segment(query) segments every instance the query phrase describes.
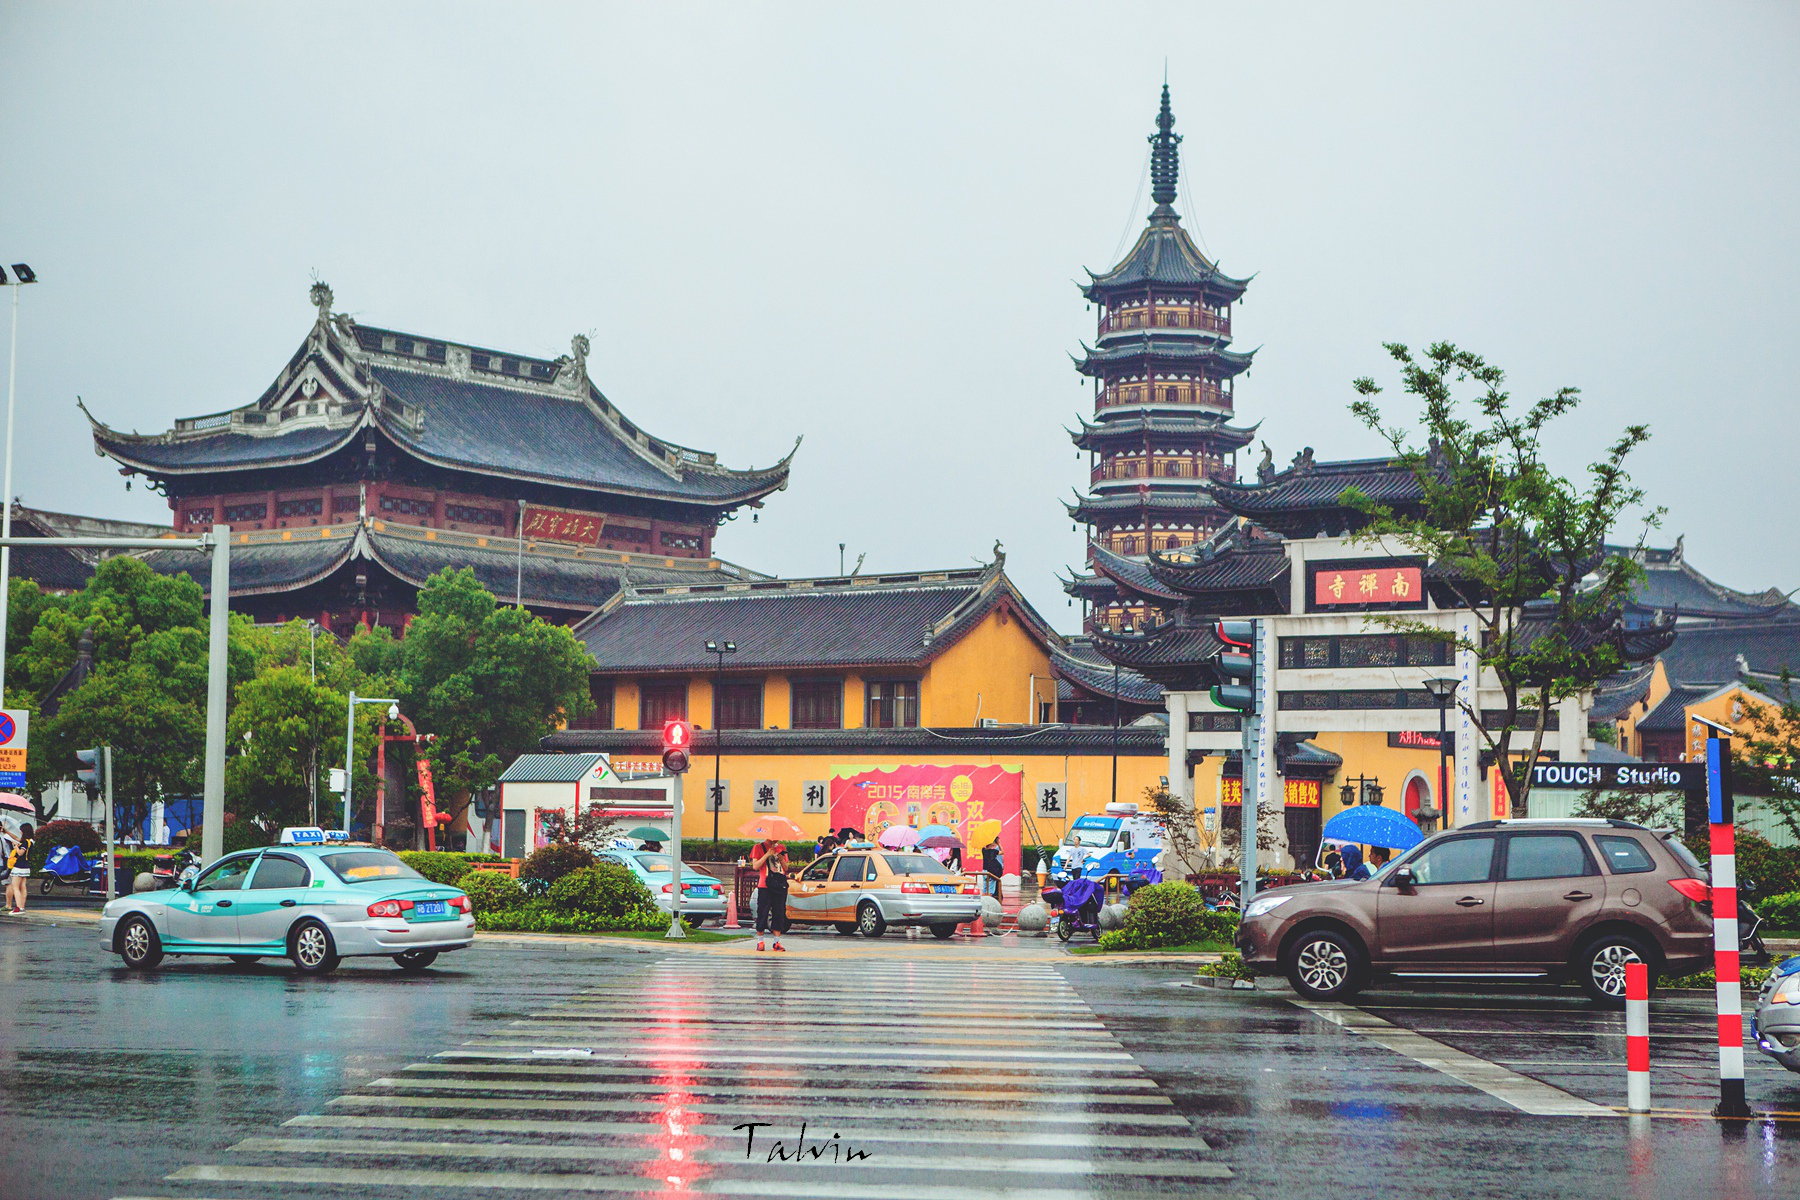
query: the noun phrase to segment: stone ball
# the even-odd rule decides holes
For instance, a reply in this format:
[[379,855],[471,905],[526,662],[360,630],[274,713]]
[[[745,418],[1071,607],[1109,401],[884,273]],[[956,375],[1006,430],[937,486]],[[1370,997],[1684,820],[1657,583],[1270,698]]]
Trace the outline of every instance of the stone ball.
[[149,872],[140,872],[135,876],[132,889],[134,893],[154,891],[159,889],[159,885],[154,875]]
[[1099,926],[1104,931],[1116,930],[1123,926],[1128,906],[1124,904],[1111,904],[1103,907],[1099,914]]
[[1041,932],[1048,926],[1050,915],[1048,908],[1041,902],[1034,902],[1023,907],[1018,915],[1018,928],[1024,932]]
[[999,900],[991,896],[982,896],[981,901],[982,917],[984,924],[996,927],[1001,923],[1004,917],[1004,910]]

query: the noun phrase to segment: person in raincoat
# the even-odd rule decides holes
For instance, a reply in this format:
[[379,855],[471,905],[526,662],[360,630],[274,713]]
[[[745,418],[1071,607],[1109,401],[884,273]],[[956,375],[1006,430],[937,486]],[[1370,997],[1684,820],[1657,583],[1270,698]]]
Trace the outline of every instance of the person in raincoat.
[[1356,882],[1372,878],[1372,872],[1363,860],[1360,846],[1353,844],[1343,846],[1341,853],[1346,878]]

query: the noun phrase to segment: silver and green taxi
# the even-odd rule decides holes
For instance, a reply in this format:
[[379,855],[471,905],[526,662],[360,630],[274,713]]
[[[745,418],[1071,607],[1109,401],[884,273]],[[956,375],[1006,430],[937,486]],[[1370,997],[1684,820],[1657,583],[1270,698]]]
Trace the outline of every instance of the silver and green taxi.
[[302,974],[321,974],[333,970],[344,957],[390,956],[404,971],[423,971],[443,952],[465,948],[472,943],[475,924],[467,895],[457,888],[430,882],[390,851],[367,846],[281,846],[228,854],[176,888],[121,897],[105,904],[100,925],[102,942],[132,969],[151,969],[166,955],[217,955],[245,965],[263,957],[288,957]]

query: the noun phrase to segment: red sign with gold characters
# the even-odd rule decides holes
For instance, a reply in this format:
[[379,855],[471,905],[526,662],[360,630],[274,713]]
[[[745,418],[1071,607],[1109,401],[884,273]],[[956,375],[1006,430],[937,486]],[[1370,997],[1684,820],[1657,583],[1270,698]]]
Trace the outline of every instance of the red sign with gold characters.
[[525,537],[581,545],[598,546],[605,518],[601,515],[527,505],[523,515],[523,533]]
[[1284,785],[1284,798],[1286,807],[1318,808],[1321,804],[1321,782],[1317,780],[1285,780]]
[[1422,570],[1416,566],[1320,566],[1313,573],[1312,606],[1318,608],[1379,606],[1384,607],[1423,607]]

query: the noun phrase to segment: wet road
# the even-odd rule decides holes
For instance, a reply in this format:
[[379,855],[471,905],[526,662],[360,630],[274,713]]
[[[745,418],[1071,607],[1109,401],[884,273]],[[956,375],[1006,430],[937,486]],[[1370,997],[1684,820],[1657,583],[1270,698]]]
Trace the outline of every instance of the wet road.
[[[418,980],[385,965],[299,981],[282,964],[245,971],[173,960],[148,977],[116,971],[84,926],[0,924],[0,1095],[8,1144],[0,1195],[15,1197],[473,1196],[525,1189],[543,1194],[772,1195],[877,1200],[1087,1196],[1792,1196],[1800,1194],[1800,1121],[1761,1121],[1729,1130],[1699,1119],[1624,1120],[1610,1110],[1624,1095],[1618,1022],[1566,993],[1374,994],[1353,1010],[1310,1012],[1284,994],[1194,989],[1184,968],[1075,965],[1061,956],[1000,961],[973,945],[896,946],[890,958],[728,955],[580,944],[483,944]],[[1684,997],[1658,1003],[1656,1103],[1665,1108],[1704,1107],[1709,1059],[1704,1006]],[[1800,1079],[1752,1057],[1751,1098],[1760,1107],[1800,1112]],[[793,1150],[805,1121],[806,1161],[768,1159]]]

